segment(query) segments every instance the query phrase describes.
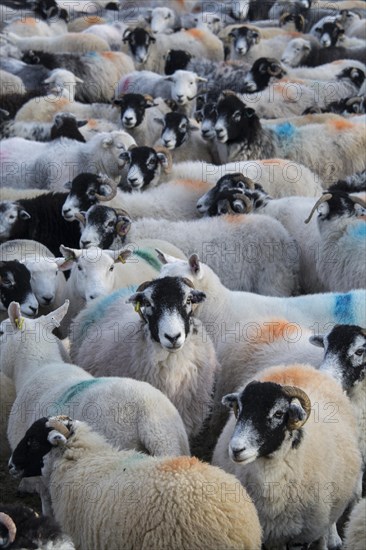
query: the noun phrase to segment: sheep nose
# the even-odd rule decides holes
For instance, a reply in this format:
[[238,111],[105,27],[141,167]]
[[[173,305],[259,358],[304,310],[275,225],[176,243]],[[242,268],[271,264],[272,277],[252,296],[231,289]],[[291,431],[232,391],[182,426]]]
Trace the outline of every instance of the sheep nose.
[[29,306],[30,310],[32,311],[34,315],[37,313],[38,309],[37,307]]
[[201,130],[202,136],[206,137],[205,136],[209,135],[210,131],[211,130],[203,129]]
[[66,209],[64,208],[63,207],[62,213],[65,214],[69,213],[71,210],[71,208]]
[[234,459],[240,457],[241,453],[243,453],[246,449],[245,445],[244,447],[243,447],[239,449],[235,449],[231,448]]
[[181,332],[180,332],[174,336],[171,336],[165,333],[164,335],[174,346],[178,340],[181,336]]
[[95,295],[89,295],[89,297],[87,297],[91,300],[95,299]]
[[51,297],[49,296],[43,296],[42,299],[44,301],[45,305],[49,305],[51,302],[53,298],[51,295]]
[[164,140],[164,146],[168,148],[172,145],[172,141],[170,140]]
[[82,239],[81,243],[83,247],[84,248],[85,248],[92,243],[90,242],[92,241],[83,241]]

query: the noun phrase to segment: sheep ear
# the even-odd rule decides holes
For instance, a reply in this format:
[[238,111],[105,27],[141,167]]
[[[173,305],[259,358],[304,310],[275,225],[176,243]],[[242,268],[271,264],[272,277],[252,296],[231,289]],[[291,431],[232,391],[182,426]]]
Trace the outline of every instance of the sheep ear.
[[18,217],[23,220],[30,219],[31,217],[31,215],[23,209],[20,209],[18,213]]
[[122,249],[118,251],[114,251],[115,253],[115,263],[120,262],[123,264],[126,263],[127,259],[132,255],[132,250],[126,249]]
[[18,302],[11,302],[8,308],[8,313],[9,319],[13,328],[16,330],[21,330],[22,327],[20,321],[22,318],[21,314],[20,305]]
[[162,126],[164,126],[165,122],[164,123],[164,119],[158,117],[154,117],[154,121],[158,124]]
[[174,263],[178,261],[179,261],[179,259],[164,252],[157,248],[155,248],[155,250],[157,253],[159,261],[164,265],[170,263]]
[[173,76],[169,75],[169,76],[164,77],[165,82],[166,81],[173,82],[174,80]]
[[195,131],[199,131],[200,129],[196,124],[190,123],[189,124],[189,130],[194,132]]
[[303,49],[306,51],[310,51],[311,50],[311,46],[310,42],[306,41],[305,41],[303,45]]
[[324,348],[324,335],[314,335],[309,338],[309,342],[314,345],[318,347]]
[[102,140],[102,145],[105,149],[106,148],[110,147],[113,143],[113,138],[111,137],[107,137]]
[[252,36],[255,40],[254,39],[255,44],[258,44],[260,41],[261,36],[260,35],[258,32],[254,31],[252,32]]
[[201,110],[197,110],[199,111],[195,111],[194,115],[193,115],[195,119],[198,123],[202,122],[203,118],[203,114]]
[[70,181],[66,182],[65,182],[63,186],[65,188],[63,189],[70,190],[71,190],[72,184],[72,182]]
[[81,254],[83,252],[80,250],[74,249],[66,247],[63,245],[60,246],[60,251],[64,258],[65,258],[64,263],[58,266],[61,271],[65,271],[68,270],[72,268],[73,264]]
[[155,106],[154,99],[151,95],[145,94],[144,93],[145,104],[145,108],[149,108]]
[[193,274],[197,274],[200,270],[200,263],[199,258],[197,254],[192,254],[189,258],[188,262],[189,264],[190,269]]
[[77,121],[77,127],[79,128],[85,126],[87,123],[88,125],[88,120],[79,120],[81,121]]
[[256,114],[256,111],[254,109],[250,108],[245,108],[245,113],[248,118],[250,118]]
[[57,446],[66,445],[67,441],[66,437],[56,430],[51,430],[48,435],[47,438],[48,442],[53,446]]
[[192,290],[190,293],[191,302],[194,304],[200,303],[204,301],[206,299],[206,295],[204,292],[197,290]]
[[50,324],[54,327],[57,328],[59,327],[61,322],[67,313],[69,306],[69,300],[65,300],[64,304],[55,310],[44,317],[43,322],[45,324]]
[[203,77],[197,76],[196,77],[196,82],[208,82],[208,79]]
[[239,394],[237,393],[232,393],[226,395],[222,398],[221,403],[225,406],[233,410],[236,417],[239,409],[238,402],[239,398]]
[[170,166],[168,155],[162,152],[158,152],[157,155],[159,162],[164,169],[168,169]]

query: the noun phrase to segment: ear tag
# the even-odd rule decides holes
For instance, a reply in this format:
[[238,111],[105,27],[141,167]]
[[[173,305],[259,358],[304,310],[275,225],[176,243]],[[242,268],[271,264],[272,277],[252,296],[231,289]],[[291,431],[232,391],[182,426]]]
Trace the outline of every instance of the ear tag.
[[119,255],[118,258],[119,261],[123,264],[127,263],[126,262],[126,260],[121,256],[123,255]]
[[136,302],[136,304],[134,308],[135,312],[139,313],[140,315],[141,313],[141,304],[138,300],[138,302]]
[[25,319],[22,317],[18,318],[16,318],[15,321],[16,327],[20,330],[22,330],[24,326]]

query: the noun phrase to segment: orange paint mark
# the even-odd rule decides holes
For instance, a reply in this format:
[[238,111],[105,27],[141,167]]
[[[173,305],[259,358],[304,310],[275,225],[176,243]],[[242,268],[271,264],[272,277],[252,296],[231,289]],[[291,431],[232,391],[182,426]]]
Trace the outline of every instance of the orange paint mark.
[[166,460],[162,463],[157,466],[157,469],[166,472],[177,472],[190,469],[192,467],[196,468],[199,465],[205,466],[200,460],[195,457],[182,456],[180,457],[176,457]]
[[276,158],[272,159],[269,159],[258,161],[265,166],[267,165],[272,166],[272,165],[281,166],[285,166],[289,161],[284,159]]
[[88,16],[87,15],[86,20],[89,25],[99,24],[103,24],[106,22],[105,19],[98,16]]
[[280,340],[284,338],[293,340],[298,333],[298,326],[292,323],[285,319],[271,319],[261,325],[256,338],[251,339],[251,342],[261,344],[270,344],[277,340]]
[[89,120],[87,126],[88,124],[89,128],[93,128],[97,126],[97,121],[95,119],[91,119]]
[[115,59],[116,55],[115,56],[116,52],[112,51],[105,51],[101,52],[102,57],[104,57],[106,59]]
[[224,217],[225,221],[231,224],[239,224],[247,222],[248,216],[244,214],[226,214]]
[[338,119],[336,120],[330,120],[327,124],[337,131],[342,131],[351,129],[355,128],[355,124],[346,119]]
[[206,34],[204,30],[196,28],[193,28],[186,31],[185,32],[194,38],[198,40],[203,40]]
[[36,19],[32,17],[24,17],[26,18],[16,21],[16,24],[21,25],[25,24],[31,26],[35,26],[37,23]]
[[281,366],[268,369],[268,371],[258,376],[258,380],[263,381],[261,382],[269,381],[283,385],[297,386],[306,390],[307,387],[313,387],[315,382],[314,371],[321,376],[327,377],[327,375],[318,371],[314,368],[300,364],[294,364],[296,365]]
[[196,190],[205,192],[209,190],[212,186],[208,183],[201,180],[189,179],[179,179],[175,181],[176,185],[182,186],[186,188],[196,189]]

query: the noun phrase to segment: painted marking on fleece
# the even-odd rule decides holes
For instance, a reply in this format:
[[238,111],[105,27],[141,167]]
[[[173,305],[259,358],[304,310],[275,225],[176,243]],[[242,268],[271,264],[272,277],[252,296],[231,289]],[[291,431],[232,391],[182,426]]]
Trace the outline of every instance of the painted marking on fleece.
[[66,390],[60,397],[57,401],[57,406],[63,406],[70,402],[73,398],[77,396],[85,390],[96,384],[99,384],[105,380],[104,378],[91,378],[93,379],[84,380],[75,384]]
[[296,132],[296,129],[294,125],[288,122],[286,122],[281,124],[274,127],[273,129],[277,136],[281,141],[291,141]]
[[352,306],[353,298],[352,293],[347,293],[345,294],[340,294],[335,296],[334,314],[336,322],[344,324],[355,324],[354,313]]
[[156,253],[151,250],[152,249],[139,249],[135,251],[134,250],[134,255],[139,257],[149,264],[152,268],[158,270],[156,271],[161,271],[162,263],[156,258]]
[[364,221],[360,221],[359,223],[349,228],[348,232],[350,236],[356,239],[362,240],[366,239],[366,224]]

